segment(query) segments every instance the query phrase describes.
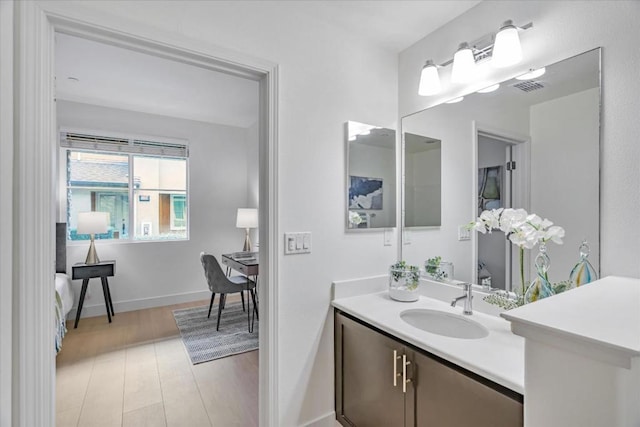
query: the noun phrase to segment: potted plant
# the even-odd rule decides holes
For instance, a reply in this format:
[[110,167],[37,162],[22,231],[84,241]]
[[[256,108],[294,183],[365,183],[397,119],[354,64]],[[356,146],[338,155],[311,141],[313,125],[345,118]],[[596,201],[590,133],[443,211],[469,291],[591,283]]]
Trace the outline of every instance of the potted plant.
[[443,261],[440,256],[436,256],[428,259],[425,263],[425,271],[427,275],[431,278],[435,280],[440,281],[448,279],[449,280],[453,279],[453,265],[451,262]]
[[389,294],[392,299],[406,302],[415,301],[419,298],[418,290],[420,273],[418,266],[409,265],[404,261],[400,261],[390,266],[389,272]]

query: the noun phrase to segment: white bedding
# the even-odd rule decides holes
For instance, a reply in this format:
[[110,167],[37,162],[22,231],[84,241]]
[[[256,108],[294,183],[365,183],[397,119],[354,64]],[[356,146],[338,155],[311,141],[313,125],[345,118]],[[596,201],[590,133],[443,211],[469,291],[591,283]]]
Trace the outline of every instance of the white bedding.
[[54,332],[56,353],[60,351],[62,344],[62,340],[66,332],[66,317],[73,305],[73,292],[70,279],[66,274],[60,273],[56,273],[55,279],[56,301],[55,308],[56,312]]
[[70,277],[63,273],[56,273],[55,286],[56,291],[59,293],[62,300],[63,317],[67,318],[66,317],[72,307],[74,298],[73,291],[71,286],[71,282]]

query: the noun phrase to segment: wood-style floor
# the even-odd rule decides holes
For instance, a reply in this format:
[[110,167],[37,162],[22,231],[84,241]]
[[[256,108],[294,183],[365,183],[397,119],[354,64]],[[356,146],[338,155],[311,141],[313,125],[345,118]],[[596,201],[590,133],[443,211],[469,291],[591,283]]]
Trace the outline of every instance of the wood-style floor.
[[[63,342],[62,350],[56,357],[56,422],[57,427],[114,426],[243,426],[258,426],[258,350],[197,365],[192,365],[182,342],[172,314],[173,309],[207,305],[208,300],[122,313],[117,312],[110,325],[105,316],[81,319],[77,329],[73,329],[73,321],[67,321],[68,332]],[[215,309],[210,320],[215,321]]]

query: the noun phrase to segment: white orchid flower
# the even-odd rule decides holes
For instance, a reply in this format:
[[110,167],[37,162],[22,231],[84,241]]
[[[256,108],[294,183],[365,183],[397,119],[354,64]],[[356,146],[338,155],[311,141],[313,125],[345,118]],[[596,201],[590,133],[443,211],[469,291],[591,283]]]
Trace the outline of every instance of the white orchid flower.
[[479,220],[484,222],[486,228],[490,233],[494,229],[499,228],[499,222],[500,216],[504,208],[498,208],[500,209],[487,210],[483,211],[480,216]]
[[550,240],[558,244],[563,244],[562,239],[565,235],[565,231],[562,227],[556,226],[551,226],[544,234],[543,241],[547,241]]
[[509,208],[504,210],[500,218],[500,230],[506,233],[511,233],[516,231],[521,226],[526,222],[528,216],[527,212],[523,209],[513,209]]
[[482,220],[478,219],[480,220],[475,221],[470,229],[481,232],[483,234],[485,234],[487,232],[487,228],[485,224]]
[[358,212],[350,211],[349,212],[349,217],[348,219],[350,224],[356,225],[360,224],[362,222],[362,218]]

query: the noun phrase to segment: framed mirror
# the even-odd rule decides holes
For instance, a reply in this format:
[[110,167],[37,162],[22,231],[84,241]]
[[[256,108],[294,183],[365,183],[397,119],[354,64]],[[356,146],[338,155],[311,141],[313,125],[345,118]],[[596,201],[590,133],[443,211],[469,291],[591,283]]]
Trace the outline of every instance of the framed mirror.
[[[476,219],[482,210],[497,208],[523,208],[564,228],[566,233],[561,246],[550,242],[546,247],[552,263],[548,272],[551,283],[568,280],[572,268],[579,260],[581,242],[586,241],[590,247],[589,261],[599,273],[599,242],[600,86],[601,52],[598,48],[539,69],[539,75],[531,74],[505,81],[497,85],[401,118],[402,132],[426,136],[431,139],[441,141],[442,195],[442,220],[439,228],[413,229],[406,221],[403,231],[402,258],[409,263],[422,265],[426,259],[436,256],[455,264],[455,279],[477,283],[488,277],[492,287],[512,290],[519,282],[517,247],[509,243],[502,232],[483,234],[465,231],[465,225]],[[538,248],[525,251],[525,277],[529,282],[532,278],[532,263]],[[405,193],[402,209],[407,210],[412,204]]]
[[357,231],[396,227],[396,143],[395,130],[356,122],[350,121],[345,125],[347,166],[346,170],[346,194],[347,200],[346,227],[347,231]]

